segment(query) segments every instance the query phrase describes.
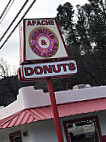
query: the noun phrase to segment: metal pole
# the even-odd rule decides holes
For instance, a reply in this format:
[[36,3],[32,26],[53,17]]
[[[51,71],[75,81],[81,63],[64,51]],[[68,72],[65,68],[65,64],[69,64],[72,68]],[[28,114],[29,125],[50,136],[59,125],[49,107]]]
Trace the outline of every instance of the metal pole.
[[58,110],[57,109],[55,96],[54,91],[53,84],[51,78],[47,78],[47,82],[49,94],[51,103],[52,110],[53,112],[55,125],[58,139],[58,142],[64,142],[61,128],[59,117]]

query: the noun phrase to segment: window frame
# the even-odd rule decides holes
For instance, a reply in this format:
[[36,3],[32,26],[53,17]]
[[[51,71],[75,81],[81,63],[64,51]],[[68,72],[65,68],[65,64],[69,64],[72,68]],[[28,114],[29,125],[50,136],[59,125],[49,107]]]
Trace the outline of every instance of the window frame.
[[94,116],[90,117],[85,117],[77,119],[69,120],[63,122],[64,129],[66,138],[66,141],[69,142],[69,137],[68,136],[66,124],[69,123],[77,122],[86,120],[90,120],[95,119],[97,126],[99,136],[100,140],[100,142],[102,142],[102,136],[100,127],[99,123],[98,116]]
[[16,136],[20,136],[21,140],[21,142],[22,142],[22,140],[21,131],[19,131],[9,134],[9,136],[10,142],[13,142],[13,138]]

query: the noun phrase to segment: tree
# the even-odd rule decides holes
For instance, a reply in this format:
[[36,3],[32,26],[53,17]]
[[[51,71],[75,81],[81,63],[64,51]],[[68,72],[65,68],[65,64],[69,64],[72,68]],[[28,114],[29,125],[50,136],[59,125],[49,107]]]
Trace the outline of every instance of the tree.
[[[64,5],[60,5],[57,9],[58,13],[57,14],[57,20],[61,31],[65,40],[65,43],[69,52],[69,53],[73,59],[74,56],[76,58],[77,56],[77,59],[80,53],[79,48],[79,41],[77,37],[76,32],[74,20],[74,12],[75,12],[72,5],[70,3],[66,2]],[[77,51],[76,53],[76,49],[77,47]]]
[[[106,76],[104,71],[106,70],[106,36],[106,2],[102,0],[89,0],[89,4],[85,4],[84,6],[80,6],[78,10],[81,11],[82,11],[85,23],[86,24],[82,24],[85,25],[86,36],[89,44],[85,41],[84,40],[85,45],[83,46],[86,50],[86,46],[91,48],[87,48],[92,50],[90,50],[90,58],[88,54],[86,54],[86,63],[90,63],[91,65],[93,62],[94,68],[90,68],[92,69],[91,72],[90,73],[94,75],[97,83],[97,85],[101,85],[106,83]],[[79,31],[78,28],[78,26],[80,30],[81,26],[80,23],[78,23],[81,16],[82,15],[78,14],[79,16],[77,23],[77,31]],[[83,41],[83,40],[84,39],[80,40]],[[93,69],[94,72],[92,72]],[[83,34],[84,36],[84,34],[82,31]],[[85,30],[81,30],[83,31]]]
[[10,72],[9,70],[9,66],[3,58],[1,58],[0,61],[0,78],[3,78],[9,76]]
[[93,48],[93,52],[97,58],[100,58],[98,59],[104,61],[106,58],[106,31],[106,1],[102,0],[89,0],[89,4],[85,4],[83,7],[84,12],[86,16],[86,20],[88,21],[88,27],[89,27],[88,32],[88,36],[90,39],[91,44],[92,42]]
[[[78,5],[77,8],[77,18],[75,15],[72,5],[69,3],[65,3],[62,7],[62,5],[59,6],[57,10],[58,10],[57,18],[60,28],[62,32],[63,36],[66,36],[65,41],[67,48],[70,53],[71,57],[77,61],[78,69],[78,73],[81,76],[75,75],[71,78],[76,78],[74,76],[76,76],[79,78],[76,81],[76,83],[89,83],[89,81],[91,85],[101,85],[106,84],[106,76],[104,72],[105,69],[106,71],[106,67],[105,65],[106,61],[104,60],[106,57],[105,55],[106,51],[106,47],[105,49],[106,43],[106,29],[105,31],[106,25],[106,9],[103,0],[89,0],[89,3],[82,6]],[[73,17],[76,18],[76,22],[73,22]],[[102,60],[100,57],[102,54]]]
[[79,5],[77,5],[78,14],[77,18],[78,16],[77,24],[76,25],[76,29],[79,40],[80,46],[81,54],[87,54],[87,55],[91,54],[92,50],[92,48],[88,33],[89,29],[89,25],[88,22],[89,22],[86,14],[84,10],[84,9],[83,5],[82,7]]

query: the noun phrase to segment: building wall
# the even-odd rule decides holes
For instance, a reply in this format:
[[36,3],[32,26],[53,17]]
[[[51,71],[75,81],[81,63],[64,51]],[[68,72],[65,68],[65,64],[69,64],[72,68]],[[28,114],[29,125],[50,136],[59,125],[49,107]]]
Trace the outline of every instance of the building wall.
[[[57,136],[54,123],[53,119],[51,120],[47,120],[41,121],[34,123],[28,124],[21,126],[11,128],[2,130],[2,132],[0,132],[0,142],[10,142],[9,139],[9,134],[19,131],[21,131],[22,137],[22,142],[58,142],[57,137]],[[24,131],[25,133],[26,131],[28,135],[27,136],[23,136]]]
[[[5,129],[0,131],[0,142],[10,142],[9,139],[9,134],[13,133],[14,132],[21,131],[22,138],[22,142],[58,142],[57,137],[56,131],[54,123],[54,120],[52,119],[50,120],[39,121],[37,122],[28,124],[16,127]],[[78,115],[74,116],[66,117],[60,119],[61,121],[61,125],[63,133],[64,141],[65,142],[66,142],[66,139],[64,130],[63,125],[63,121],[66,121],[71,119],[74,120],[72,119],[77,119],[85,117],[89,117],[94,116],[98,114],[98,117],[101,131],[102,135],[106,135],[106,111],[102,112],[96,113],[98,112],[87,114]],[[22,134],[25,132],[27,132],[27,135],[25,136]]]
[[56,130],[55,132],[54,122],[50,120],[48,121],[42,122],[38,122],[36,126],[36,124],[31,126],[30,133],[29,131],[30,138],[30,142],[58,142],[57,139]]
[[106,135],[106,111],[104,111],[98,114],[100,115],[97,117],[99,117],[99,121],[101,129],[102,135]]

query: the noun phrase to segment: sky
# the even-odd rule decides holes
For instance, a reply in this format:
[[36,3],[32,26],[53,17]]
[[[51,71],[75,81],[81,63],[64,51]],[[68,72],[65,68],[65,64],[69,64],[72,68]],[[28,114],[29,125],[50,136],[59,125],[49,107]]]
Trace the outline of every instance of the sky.
[[[70,2],[74,7],[79,4],[82,5],[88,1],[86,0],[36,0],[35,4],[33,6],[25,17],[26,18],[52,18],[56,17],[57,12],[56,8],[57,9],[60,4],[62,4],[62,5],[67,2]],[[20,47],[19,42],[19,25],[17,28],[9,39],[0,51],[0,58],[2,58],[11,66],[11,70],[13,70],[15,68],[17,70],[19,66],[20,55],[19,50]],[[8,27],[11,22],[16,15],[19,10],[25,1],[26,0],[14,0],[14,1],[11,6],[8,12],[0,22],[0,39],[1,37],[1,36],[5,31]],[[1,40],[0,45],[1,46],[3,42],[14,27],[20,19],[27,7],[33,0],[29,0],[28,4],[25,8],[25,9],[10,29],[7,35]],[[0,0],[0,16],[1,14],[9,0]]]

